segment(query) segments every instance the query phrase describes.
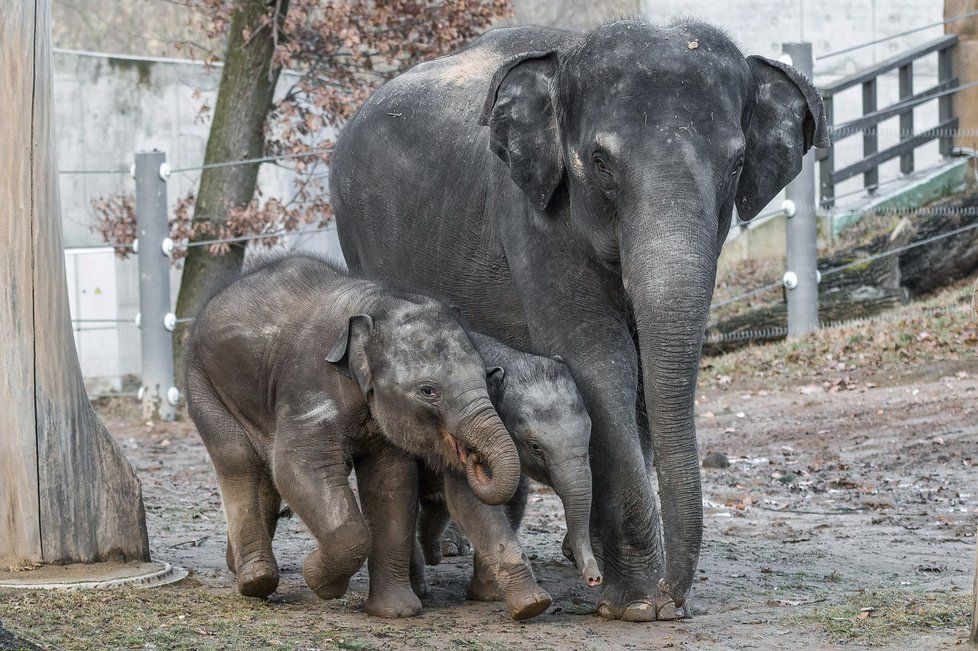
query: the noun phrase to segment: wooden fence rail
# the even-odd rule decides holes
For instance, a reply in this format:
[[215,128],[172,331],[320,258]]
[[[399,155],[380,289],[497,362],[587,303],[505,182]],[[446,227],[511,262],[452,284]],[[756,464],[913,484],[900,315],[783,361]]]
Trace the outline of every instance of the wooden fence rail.
[[[946,157],[951,154],[954,133],[958,127],[951,91],[959,86],[959,80],[954,74],[952,62],[953,49],[958,45],[958,35],[948,34],[821,87],[826,114],[833,140],[833,148],[818,150],[816,157],[818,162],[821,205],[830,209],[835,203],[835,185],[862,173],[864,187],[873,191],[879,184],[878,167],[893,158],[899,158],[901,173],[913,172],[914,166],[914,149],[938,138],[941,155]],[[862,88],[862,117],[841,124],[834,124],[834,100],[838,93],[857,86]],[[935,52],[938,56],[938,81],[935,86],[915,93],[913,89],[913,67],[916,60]],[[863,134],[863,159],[836,170],[834,144],[855,134]],[[878,76],[895,70],[899,73],[899,100],[894,105],[878,108]],[[913,108],[937,96],[939,120],[937,126],[914,133]],[[900,131],[898,144],[879,151],[878,126],[881,122],[899,115]]]

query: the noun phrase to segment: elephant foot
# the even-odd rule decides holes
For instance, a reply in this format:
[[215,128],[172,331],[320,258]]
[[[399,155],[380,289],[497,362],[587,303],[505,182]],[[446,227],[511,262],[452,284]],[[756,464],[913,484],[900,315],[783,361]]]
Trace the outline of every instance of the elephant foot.
[[334,573],[328,572],[324,566],[317,550],[308,556],[303,563],[302,571],[303,577],[308,587],[320,598],[327,600],[342,597],[347,591],[351,575],[344,575],[338,576]]
[[387,618],[397,618],[418,616],[422,610],[422,605],[418,597],[413,590],[405,587],[388,587],[371,591],[365,606],[365,610],[369,615]]
[[414,594],[419,598],[426,598],[430,592],[430,589],[423,572],[419,575],[412,572],[410,580],[411,587]]
[[546,611],[552,603],[552,599],[548,592],[538,585],[528,564],[524,562],[513,566],[500,568],[497,575],[498,582],[501,587],[508,612],[514,620],[519,621],[532,618]]
[[468,599],[476,601],[488,601],[490,602],[503,600],[503,593],[498,583],[493,578],[486,578],[474,575],[471,580],[467,592]]
[[518,594],[507,594],[505,600],[507,609],[511,617],[518,622],[535,617],[546,611],[552,603],[552,599],[548,592],[536,584],[529,592]]
[[607,585],[597,607],[597,613],[603,618],[634,622],[669,621],[686,617],[685,610],[676,606],[671,597],[657,590],[630,589],[616,585]]
[[438,540],[426,541],[422,543],[422,552],[425,564],[431,566],[435,566],[440,564],[442,560],[442,543]]
[[447,557],[463,556],[471,553],[471,544],[461,532],[455,523],[451,522],[445,530],[441,537],[440,544],[440,551],[442,556]]
[[274,559],[259,558],[248,562],[243,562],[237,575],[237,582],[239,593],[249,597],[264,598],[270,595],[277,589],[279,582],[279,573],[277,565]]

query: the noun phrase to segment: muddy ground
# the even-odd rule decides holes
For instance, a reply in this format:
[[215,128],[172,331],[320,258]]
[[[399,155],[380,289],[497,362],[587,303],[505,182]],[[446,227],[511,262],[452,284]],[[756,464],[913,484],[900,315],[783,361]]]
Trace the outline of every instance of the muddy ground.
[[978,365],[970,359],[911,367],[895,372],[866,371],[847,378],[846,383],[785,384],[769,379],[735,382],[724,379],[699,393],[698,420],[702,453],[721,452],[730,457],[729,469],[703,469],[706,509],[705,549],[691,599],[695,615],[687,621],[647,624],[608,622],[593,614],[597,594],[585,587],[559,550],[564,526],[555,496],[540,488],[532,494],[522,537],[539,578],[555,599],[550,611],[529,623],[510,622],[502,605],[468,602],[464,598],[471,557],[454,558],[429,571],[432,593],[420,618],[395,622],[371,618],[362,613],[366,584],[362,570],[344,600],[320,602],[303,584],[299,564],[314,542],[298,519],[284,521],[274,545],[283,573],[280,589],[267,604],[239,597],[224,563],[225,527],[214,472],[191,423],[145,424],[135,419],[131,407],[103,407],[105,422],[122,443],[142,479],[153,557],[189,567],[193,574],[184,583],[158,589],[112,591],[94,596],[0,595],[0,620],[14,630],[62,648],[118,647],[123,648],[531,648],[535,649],[682,648],[811,648],[879,645],[895,648],[938,648],[962,643],[968,621],[978,507]]

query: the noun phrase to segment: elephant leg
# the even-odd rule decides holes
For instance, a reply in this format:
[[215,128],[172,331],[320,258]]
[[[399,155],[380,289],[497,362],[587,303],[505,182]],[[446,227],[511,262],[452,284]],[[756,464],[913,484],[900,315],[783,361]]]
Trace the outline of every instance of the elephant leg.
[[442,557],[456,557],[468,555],[472,550],[472,545],[455,521],[449,520],[440,538],[439,543]]
[[[642,443],[636,409],[638,390],[638,353],[627,322],[627,306],[610,304],[608,299],[621,293],[585,270],[573,295],[552,297],[552,309],[527,311],[528,323],[535,348],[543,354],[559,354],[570,368],[588,408],[592,423],[590,454],[593,481],[592,526],[597,528],[604,576],[603,589],[598,611],[602,617],[642,622],[676,617],[671,598],[658,588],[664,570],[661,525],[657,504],[649,479],[647,457],[651,447]],[[552,282],[556,287],[567,272],[561,260],[535,259],[534,265],[546,266],[521,270],[521,278],[533,272],[534,284]]]
[[423,499],[420,504],[418,523],[418,535],[424,560],[427,565],[437,565],[441,562],[443,554],[442,540],[449,522],[450,517],[443,498],[437,499]]
[[[259,477],[258,497],[259,501],[259,511],[261,518],[268,533],[269,540],[273,539],[276,531],[281,505],[281,498],[269,474],[264,472]],[[228,569],[233,573],[237,573],[232,542],[229,537],[226,548],[226,562]]]
[[506,515],[514,532],[518,532],[524,516],[528,499],[529,487],[529,483],[526,475],[522,475],[516,491],[513,496],[506,504]]
[[347,591],[349,580],[366,559],[370,545],[370,531],[360,511],[348,479],[349,470],[346,463],[342,444],[327,444],[322,441],[328,437],[322,432],[304,432],[298,428],[290,431],[286,422],[284,429],[277,434],[273,466],[275,481],[281,495],[309,529],[318,542],[317,548],[304,559],[302,571],[306,583],[320,598],[329,599],[340,597]]
[[[508,519],[504,507],[485,505],[477,499],[463,479],[457,477],[450,473],[445,474],[445,494],[452,516],[472,542],[479,557],[490,569],[498,584],[510,615],[516,620],[532,618],[545,611],[552,602],[550,595],[537,584],[531,568]],[[471,586],[476,590],[483,586]]]
[[473,575],[467,593],[468,598],[477,601],[500,601],[504,599],[502,591],[495,577],[491,566],[480,555],[477,550],[473,556]]
[[429,593],[429,587],[427,583],[425,566],[426,564],[423,550],[420,543],[415,536],[412,545],[410,572],[410,578],[412,589],[419,598],[425,598]]
[[235,572],[238,590],[243,595],[253,597],[266,597],[276,590],[279,580],[278,567],[271,548],[271,540],[263,520],[260,499],[262,482],[268,481],[267,474],[258,454],[252,446],[247,433],[214,393],[205,377],[192,367],[188,375],[188,388],[194,395],[193,416],[201,437],[207,447],[217,474],[228,526],[228,543],[226,561],[230,570]]
[[368,614],[390,618],[414,616],[421,612],[421,604],[411,585],[410,569],[418,506],[416,460],[391,446],[385,445],[356,459],[355,464],[360,498],[372,535],[368,564],[369,574],[369,594],[365,607]]

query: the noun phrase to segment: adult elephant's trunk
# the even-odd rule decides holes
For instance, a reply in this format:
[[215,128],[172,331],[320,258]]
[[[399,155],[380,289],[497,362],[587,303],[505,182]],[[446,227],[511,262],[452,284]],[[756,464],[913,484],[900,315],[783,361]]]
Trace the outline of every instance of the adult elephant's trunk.
[[572,454],[563,460],[554,463],[550,471],[555,491],[563,504],[568,531],[568,541],[576,563],[588,585],[595,586],[602,582],[602,576],[593,553],[589,528],[590,524],[592,493],[591,474],[586,450],[582,450],[577,454]]
[[[694,416],[694,397],[702,344],[716,274],[717,223],[716,214],[685,202],[663,199],[660,194],[649,207],[621,218],[621,248],[623,281],[634,310],[655,463],[658,476],[666,556],[666,574],[659,586],[679,607],[684,604],[695,574],[702,541],[703,509]],[[669,206],[656,212],[655,205]]]
[[456,451],[465,467],[467,481],[480,501],[490,505],[504,504],[512,497],[518,485],[521,474],[519,456],[512,439],[498,416],[487,395],[469,403],[462,411],[452,432],[457,441]]

